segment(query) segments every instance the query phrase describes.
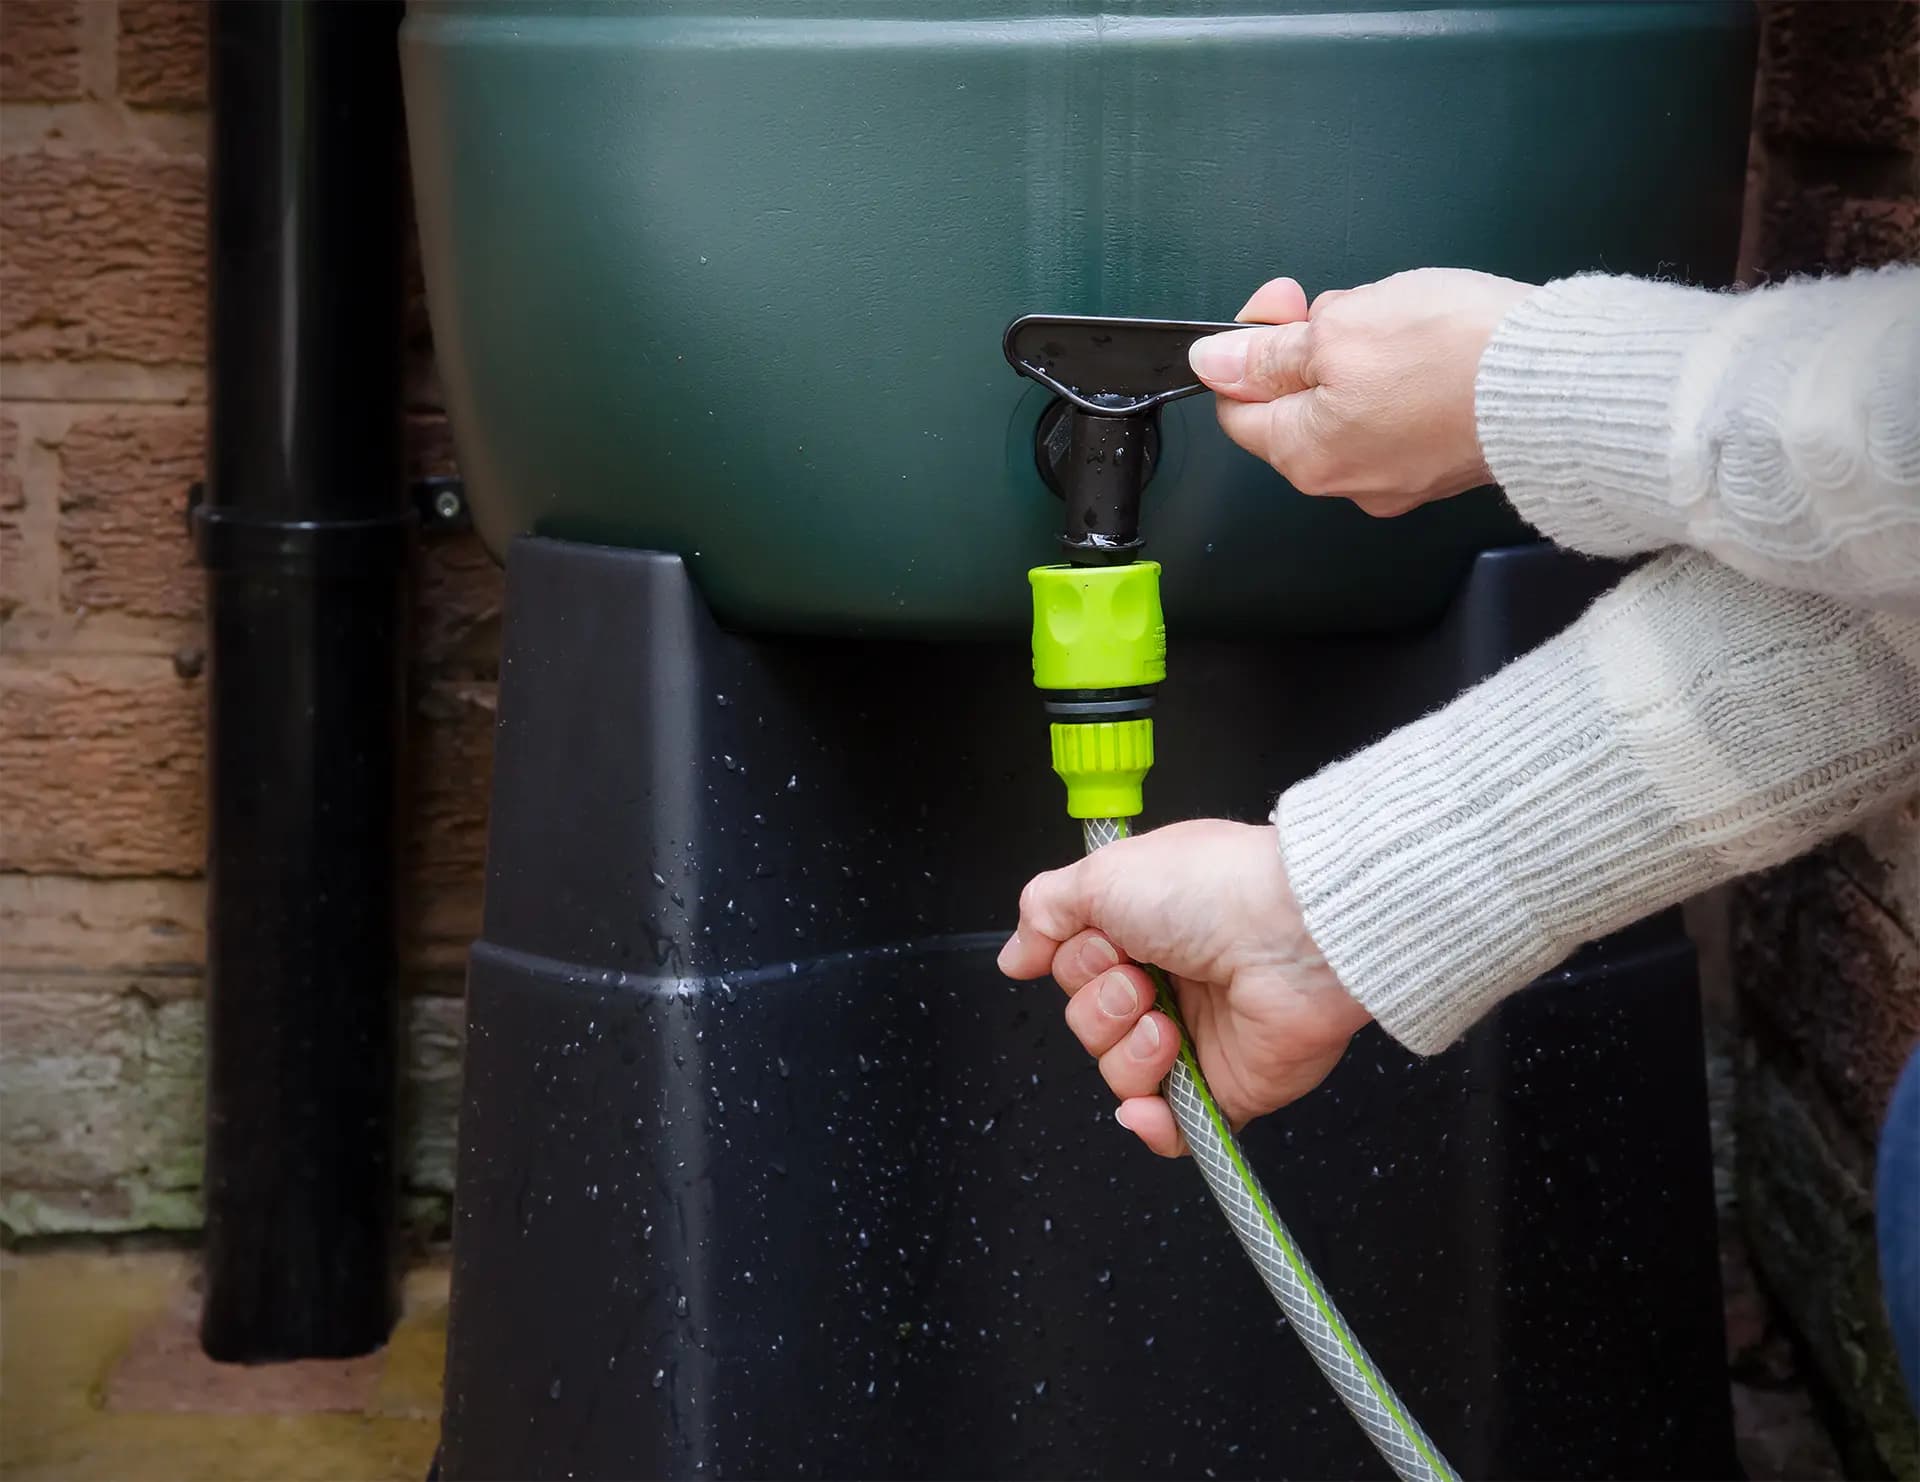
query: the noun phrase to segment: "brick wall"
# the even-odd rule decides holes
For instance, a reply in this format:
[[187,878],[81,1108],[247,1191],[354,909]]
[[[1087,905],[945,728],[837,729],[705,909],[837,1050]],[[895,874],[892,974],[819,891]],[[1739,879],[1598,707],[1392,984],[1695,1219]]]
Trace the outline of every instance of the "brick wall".
[[[0,17],[0,1224],[9,1233],[192,1227],[199,1219],[203,798],[202,584],[183,525],[184,490],[201,474],[204,410],[205,11],[201,4],[164,0],[4,0]],[[405,1163],[418,1217],[434,1219],[449,1189],[462,953],[477,925],[500,579],[469,537],[427,546],[420,569],[406,952],[410,1042]],[[417,284],[408,351],[410,454],[416,474],[452,470]]]
[[[1850,1475],[1920,1476],[1920,1440],[1901,1388],[1881,1305],[1872,1228],[1872,1154],[1894,1077],[1920,1035],[1920,800],[1912,800],[1861,831],[1776,872],[1742,883],[1731,896],[1733,975],[1744,1042],[1736,1078],[1737,1192],[1746,1245],[1840,1422],[1836,1430]],[[1750,281],[1920,258],[1920,4],[1777,0],[1766,5],[1744,263]]]

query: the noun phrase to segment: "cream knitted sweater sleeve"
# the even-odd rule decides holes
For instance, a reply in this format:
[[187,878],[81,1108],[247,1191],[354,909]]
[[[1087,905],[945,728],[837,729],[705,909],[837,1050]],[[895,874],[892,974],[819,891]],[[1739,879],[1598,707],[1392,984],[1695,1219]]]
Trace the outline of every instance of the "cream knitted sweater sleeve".
[[1392,1035],[1419,1053],[1441,1050],[1496,1003],[1589,940],[1728,878],[1787,859],[1920,783],[1920,270],[1905,269],[1729,296],[1627,279],[1578,278],[1536,290],[1502,324],[1482,361],[1476,396],[1481,444],[1496,478],[1521,514],[1560,543],[1596,554],[1628,554],[1681,545],[1628,577],[1564,633],[1443,708],[1288,790],[1274,811],[1288,872],[1310,932],[1342,981]]

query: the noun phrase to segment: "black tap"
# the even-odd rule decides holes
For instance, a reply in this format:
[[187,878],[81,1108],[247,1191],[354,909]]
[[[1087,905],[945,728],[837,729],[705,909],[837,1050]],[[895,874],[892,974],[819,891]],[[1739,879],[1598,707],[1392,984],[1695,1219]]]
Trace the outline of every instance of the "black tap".
[[1204,391],[1189,367],[1188,352],[1195,340],[1245,326],[1235,324],[1032,314],[1014,321],[1005,332],[1003,350],[1013,369],[1054,391],[1056,399],[1041,418],[1036,435],[1036,461],[1044,480],[1066,501],[1065,522],[1060,539],[1070,564],[1107,565],[1133,561],[1142,543],[1139,529],[1141,494],[1153,471],[1159,447],[1158,413],[1163,404]]

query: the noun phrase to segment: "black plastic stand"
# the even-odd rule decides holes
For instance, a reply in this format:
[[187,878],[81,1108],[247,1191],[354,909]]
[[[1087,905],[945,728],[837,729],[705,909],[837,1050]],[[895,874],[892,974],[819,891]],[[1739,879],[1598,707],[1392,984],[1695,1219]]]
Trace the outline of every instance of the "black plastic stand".
[[[1057,988],[1004,983],[991,966],[1026,875],[1076,854],[1022,647],[743,639],[716,628],[677,558],[526,539],[512,553],[484,938],[472,955],[443,1460],[447,1478],[1386,1476],[1276,1313],[1190,1166],[1152,1159],[1112,1122],[1110,1097],[1059,1021]],[[1425,1064],[1370,1028],[1321,1091],[1250,1130],[1249,1154],[1349,1320],[1439,1445],[1466,1476],[1732,1476],[1695,967],[1671,915],[1599,946]],[[1177,612],[1147,819],[1258,815],[1279,786],[1447,696],[1574,615],[1616,572],[1531,547],[1483,556],[1446,623],[1417,638],[1251,647],[1180,642]]]

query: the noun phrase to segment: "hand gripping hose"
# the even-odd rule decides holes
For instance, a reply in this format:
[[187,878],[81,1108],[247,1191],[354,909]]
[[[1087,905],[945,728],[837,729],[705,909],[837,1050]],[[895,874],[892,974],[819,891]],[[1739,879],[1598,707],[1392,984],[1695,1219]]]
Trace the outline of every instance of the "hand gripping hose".
[[[1165,974],[1147,965],[1159,1008],[1181,1031],[1181,1051],[1164,1088],[1190,1152],[1239,1241],[1320,1370],[1398,1476],[1411,1482],[1436,1482],[1457,1477],[1378,1370],[1343,1319],[1276,1212],[1206,1084]],[[1123,818],[1083,819],[1085,848],[1088,853],[1131,833],[1131,821]]]
[[[1160,613],[1156,564],[1137,562],[1106,568],[1044,567],[1030,573],[1035,595],[1035,682],[1049,694],[1054,767],[1067,784],[1070,815],[1081,819],[1087,854],[1129,835],[1141,807],[1142,784],[1152,761],[1150,691],[1164,676],[1164,627]],[[1164,1088],[1188,1148],[1239,1241],[1321,1372],[1399,1477],[1414,1482],[1457,1477],[1390,1387],[1342,1318],[1271,1203],[1206,1084],[1170,986],[1159,968],[1144,966],[1156,989],[1157,1007],[1179,1028],[1182,1048]]]

